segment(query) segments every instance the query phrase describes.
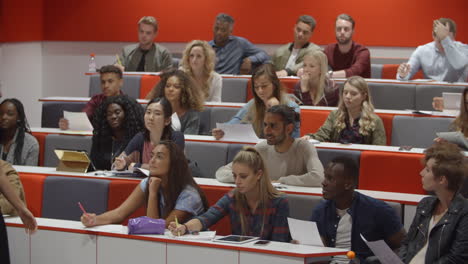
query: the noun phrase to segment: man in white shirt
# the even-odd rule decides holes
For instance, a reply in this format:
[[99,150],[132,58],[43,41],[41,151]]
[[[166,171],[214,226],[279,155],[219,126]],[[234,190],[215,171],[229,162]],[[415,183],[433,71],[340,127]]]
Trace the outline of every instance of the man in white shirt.
[[468,45],[455,41],[456,29],[456,24],[451,18],[439,18],[433,22],[433,42],[420,46],[414,51],[407,63],[403,63],[398,67],[397,80],[408,80],[421,69],[426,78],[438,81],[455,82],[466,82],[468,75]]
[[[307,140],[296,139],[291,136],[296,122],[299,118],[299,114],[294,111],[294,109],[286,105],[276,105],[268,109],[264,119],[264,132],[266,141],[259,142],[255,147],[263,158],[271,180],[284,184],[302,186],[320,186],[323,179],[323,167],[319,159],[315,147]],[[221,182],[234,183],[232,172],[232,163],[218,169],[216,173],[216,179]]]
[[276,73],[278,77],[284,77],[297,74],[298,69],[302,68],[302,63],[304,55],[309,51],[315,49],[323,50],[320,47],[313,43],[309,42],[315,28],[316,22],[314,18],[308,15],[301,15],[298,19],[294,27],[294,41],[278,48],[272,58],[272,62],[275,67]]

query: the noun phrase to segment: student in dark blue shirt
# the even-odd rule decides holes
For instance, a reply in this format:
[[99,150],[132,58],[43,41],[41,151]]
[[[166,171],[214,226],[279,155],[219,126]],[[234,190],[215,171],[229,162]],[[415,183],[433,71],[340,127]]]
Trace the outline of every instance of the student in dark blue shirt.
[[[401,220],[397,215],[394,209],[384,202],[375,199],[355,191],[358,180],[358,169],[354,161],[349,158],[343,157],[338,157],[329,163],[325,171],[325,177],[322,183],[324,200],[314,209],[311,220],[316,223],[324,245],[328,247],[346,248],[354,251],[362,261],[373,254],[359,235],[361,234],[369,241],[383,240],[393,249],[399,248],[405,235]],[[336,256],[331,263],[348,263],[348,259],[340,259],[341,256]]]

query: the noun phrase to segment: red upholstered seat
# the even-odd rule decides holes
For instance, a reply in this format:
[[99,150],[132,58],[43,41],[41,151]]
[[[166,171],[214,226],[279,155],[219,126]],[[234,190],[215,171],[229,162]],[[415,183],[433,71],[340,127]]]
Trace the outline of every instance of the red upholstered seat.
[[[139,183],[134,181],[126,180],[112,180],[109,185],[108,200],[108,205],[107,210],[111,210],[116,208],[125,201]],[[144,205],[138,209],[126,219],[121,223],[126,226],[129,218],[133,218],[142,216],[146,215],[146,209]]]
[[[382,70],[382,79],[396,79],[397,69],[398,71],[399,64],[384,64]],[[425,77],[420,69],[412,78],[413,79],[422,79]]]
[[419,174],[423,167],[420,161],[424,154],[387,152],[371,151],[363,151],[361,154],[360,168],[359,189],[381,191],[420,194],[425,194],[421,184],[421,177]]
[[26,201],[28,209],[32,212],[35,217],[41,217],[42,207],[44,181],[47,176],[42,174],[26,173],[18,173],[23,186],[25,194]]
[[146,96],[160,80],[160,76],[150,75],[144,75],[141,77],[140,90],[140,99],[144,99]]

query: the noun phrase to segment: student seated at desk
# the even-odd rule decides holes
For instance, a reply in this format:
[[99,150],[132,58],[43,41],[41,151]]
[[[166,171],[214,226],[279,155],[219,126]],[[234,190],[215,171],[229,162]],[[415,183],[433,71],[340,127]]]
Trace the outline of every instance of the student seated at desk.
[[[232,119],[226,123],[228,124],[251,123],[255,132],[259,138],[264,138],[263,129],[263,121],[267,109],[275,105],[283,104],[294,108],[296,112],[300,112],[299,106],[289,98],[282,88],[279,80],[272,64],[264,64],[257,68],[252,75],[251,80],[252,91],[254,98],[244,105]],[[212,135],[218,140],[224,136],[224,131],[220,129],[216,128],[212,130]],[[299,137],[299,132],[300,126],[298,121],[294,127],[292,135],[295,138]]]
[[171,118],[172,110],[171,105],[166,98],[162,97],[163,98],[156,98],[150,101],[147,106],[144,115],[144,122],[145,128],[143,132],[137,133],[129,143],[122,154],[116,158],[113,165],[115,169],[122,170],[128,167],[132,169],[135,167],[140,167],[145,169],[149,168],[148,164],[151,158],[152,151],[156,145],[158,145],[161,140],[170,140],[175,142],[181,150],[184,150],[185,143],[183,134],[177,131],[173,131],[171,124]]
[[177,217],[178,220],[184,222],[195,216],[202,214],[208,206],[206,199],[204,194],[194,180],[189,170],[187,161],[183,152],[173,141],[161,141],[152,151],[150,164],[150,176],[142,180],[126,200],[117,208],[99,215],[91,213],[86,213],[81,216],[81,222],[88,227],[107,224],[117,224],[122,222],[126,218],[143,205],[146,205],[146,216],[157,219],[161,218],[166,220],[166,226]]
[[[20,199],[25,205],[26,203],[24,189],[17,172],[10,164],[0,159],[0,168],[6,176],[14,192]],[[5,198],[5,196],[0,194],[0,203],[1,213],[5,215],[15,216],[19,214],[18,213],[11,203]]]
[[[3,165],[0,165],[0,194],[4,196],[13,207],[14,207],[26,229],[27,233],[34,233],[37,229],[37,223],[32,213],[28,209],[18,196],[12,187],[8,179]],[[0,214],[0,263],[5,264],[9,264],[10,262],[8,242],[7,232],[6,227],[4,221],[3,214]]]
[[206,41],[198,40],[193,40],[185,48],[181,62],[181,69],[193,78],[194,82],[197,84],[203,95],[204,101],[213,102],[221,102],[222,86],[222,76],[214,71],[215,61],[215,53],[213,49]]
[[339,104],[338,109],[331,112],[325,122],[316,133],[305,135],[303,139],[314,139],[326,142],[336,142],[345,144],[352,143],[361,144],[386,145],[386,136],[382,120],[374,112],[374,107],[372,104],[367,82],[360,76],[352,76],[345,81],[343,90]]
[[203,110],[204,104],[202,93],[191,77],[181,70],[172,69],[166,72],[161,75],[161,80],[150,92],[146,97],[146,99],[150,100],[156,97],[165,97],[170,103],[174,112],[172,125],[175,131],[180,131],[184,134],[188,134],[199,135],[200,123],[199,112]]
[[[296,122],[300,119],[299,114],[294,111],[294,109],[285,105],[276,105],[268,109],[264,119],[264,133],[266,140],[262,141],[255,145],[255,149],[259,152],[263,159],[268,170],[270,179],[284,184],[302,186],[320,186],[323,179],[323,168],[314,145],[305,140],[296,139],[291,136]],[[221,182],[231,183],[235,180],[232,176],[232,163],[220,167],[216,172],[216,179]]]
[[328,63],[327,56],[320,50],[313,50],[306,53],[303,60],[303,74],[300,76],[301,80],[297,82],[294,88],[294,95],[301,100],[304,105],[319,106],[337,106],[339,99],[339,88],[333,80],[329,78],[327,71],[328,71]]
[[39,145],[35,137],[31,135],[31,133],[24,109],[23,105],[19,100],[12,98],[14,99],[5,99],[0,105],[0,159],[4,160],[14,165],[20,165],[37,166],[38,164],[39,150]]
[[468,165],[467,160],[456,145],[446,142],[435,144],[426,150],[424,160],[425,168],[420,172],[423,190],[434,192],[436,196],[424,197],[417,206],[416,213],[407,235],[400,250],[400,256],[403,262],[412,264],[421,263],[468,263],[468,201],[459,194],[459,188],[468,171]]
[[[384,202],[370,197],[355,191],[358,182],[359,174],[359,170],[354,161],[347,157],[338,157],[329,163],[325,171],[325,178],[322,184],[323,188],[323,197],[325,200],[315,207],[312,214],[311,221],[316,222],[319,233],[325,246],[329,247],[344,248],[355,252],[357,258],[361,259],[361,264],[367,257],[374,255],[361,238],[360,233],[369,241],[383,240],[393,249],[399,248],[405,235],[405,231],[401,223],[401,219],[396,213],[394,209]],[[331,264],[345,264],[349,263],[349,259],[344,256],[334,256]]]
[[90,156],[92,163],[97,170],[110,170],[113,160],[124,150],[131,139],[138,133],[144,130],[143,113],[142,109],[136,100],[123,95],[108,97],[98,108],[94,115],[93,122],[94,131],[93,132],[91,154]]
[[[123,75],[121,70],[117,67],[113,65],[106,65],[99,69],[102,93],[94,95],[86,105],[82,111],[86,113],[90,121],[92,122],[93,116],[96,110],[107,97],[112,96],[116,96],[122,94],[121,89],[123,85]],[[59,128],[63,130],[69,129],[69,123],[67,119],[61,118],[59,121]]]
[[[453,122],[451,126],[451,130],[459,132],[461,132],[467,141],[468,141],[468,87],[466,87],[463,91],[463,93],[461,97],[460,109],[460,113],[459,114]],[[443,139],[437,138],[436,137],[435,141],[440,141]],[[468,151],[468,149],[465,149],[465,151]],[[443,104],[442,107],[443,109]],[[441,109],[436,109],[439,110]]]
[[205,230],[220,220],[226,215],[229,215],[232,229],[232,234],[237,235],[257,236],[265,240],[269,240],[285,242],[289,242],[290,238],[287,218],[289,215],[289,206],[287,198],[273,187],[268,176],[268,173],[263,160],[259,153],[253,147],[246,147],[235,156],[233,163],[233,176],[235,180],[236,188],[223,196],[214,206],[210,207],[206,213],[198,216],[184,224],[177,226],[175,222],[171,222],[168,228],[175,234],[184,234],[188,232],[195,231]]

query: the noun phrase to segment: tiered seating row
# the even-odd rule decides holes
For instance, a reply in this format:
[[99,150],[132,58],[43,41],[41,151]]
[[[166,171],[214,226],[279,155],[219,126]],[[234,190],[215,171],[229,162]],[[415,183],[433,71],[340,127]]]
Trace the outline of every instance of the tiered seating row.
[[[378,109],[385,109],[402,110],[407,109],[428,110],[432,110],[432,98],[435,96],[441,96],[443,92],[457,92],[461,93],[463,89],[467,84],[453,84],[430,82],[402,82],[394,80],[368,79],[369,86],[375,107]],[[223,85],[222,102],[246,102],[252,98],[251,81],[249,76],[241,76],[237,77],[229,76],[223,76]],[[157,75],[124,75],[124,83],[123,92],[134,98],[143,98],[161,78]],[[101,92],[100,91],[100,81],[98,75],[90,75],[89,97]],[[282,84],[287,88],[288,93],[293,93],[293,89],[298,80],[297,77],[281,78]],[[340,84],[344,83],[344,78],[335,80]]]
[[[423,168],[420,161],[423,156],[423,149],[414,149],[410,151],[399,151],[397,147],[392,147],[361,145],[345,145],[334,143],[321,143],[316,145],[321,164],[326,164],[332,159],[337,156],[345,155],[354,159],[360,166],[359,188],[371,190],[421,194],[425,193],[421,186],[419,172]],[[203,176],[209,178],[214,178],[216,170],[220,167],[230,162],[243,145],[252,143],[240,143],[215,141],[211,136],[186,136],[186,152],[188,159],[197,163]],[[91,144],[91,135],[84,136],[57,134],[57,130],[55,133],[49,133],[33,132],[45,152],[41,154],[42,165],[49,167],[55,167],[58,162],[53,150],[57,148],[90,150]]]
[[[127,198],[138,183],[139,179],[119,178],[76,173],[56,172],[51,168],[44,168],[17,166],[16,168],[20,173],[20,178],[24,185],[28,207],[35,216],[49,218],[69,220],[78,220],[82,213],[77,205],[77,201],[81,202],[89,212],[102,213],[117,207]],[[299,219],[308,220],[314,207],[322,199],[320,188],[290,187],[285,190],[290,201],[291,216]],[[362,191],[364,193],[386,201],[393,207],[402,218],[411,213],[417,203],[423,196],[419,195],[393,195],[389,193]],[[212,205],[227,192],[232,189],[232,185],[221,184],[212,179],[197,179],[198,183],[204,191],[210,205]],[[213,228],[221,235],[230,233],[229,219],[225,218]],[[143,207],[137,210],[130,218],[146,214]],[[408,212],[403,212],[408,206]]]
[[[422,117],[414,114],[410,111],[384,111],[376,110],[377,114],[382,118],[386,132],[387,138],[387,145],[401,146],[402,145],[410,145],[416,147],[426,147],[431,145],[432,141],[436,136],[436,132],[441,132],[448,131],[450,123],[454,119],[443,117]],[[207,106],[201,114],[201,121],[200,134],[205,135],[209,135],[211,130],[216,127],[216,122],[220,123],[228,121],[238,110],[242,104],[218,104],[218,106]],[[42,111],[42,127],[49,128],[57,128],[59,119],[63,116],[63,111],[80,111],[86,103],[85,100],[80,102],[47,101],[43,102]],[[301,135],[316,132],[322,125],[333,108],[315,107],[301,107]],[[426,129],[419,129],[423,127]]]

